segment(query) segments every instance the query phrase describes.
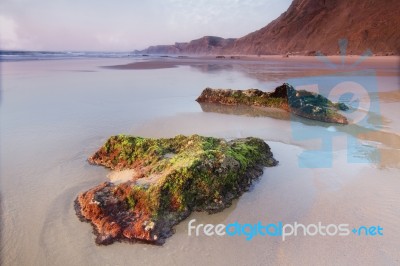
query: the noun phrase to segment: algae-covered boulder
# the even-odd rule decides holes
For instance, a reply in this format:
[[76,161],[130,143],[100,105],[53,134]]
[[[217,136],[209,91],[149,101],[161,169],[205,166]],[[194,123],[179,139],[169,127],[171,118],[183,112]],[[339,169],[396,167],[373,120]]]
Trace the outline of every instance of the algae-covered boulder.
[[348,110],[348,107],[343,103],[334,103],[322,95],[302,90],[296,90],[290,85],[286,83],[278,87],[272,92],[266,92],[256,89],[241,90],[221,89],[216,89],[206,88],[196,100],[200,103],[217,103],[227,105],[242,105],[275,108],[279,108],[297,115],[310,119],[331,123],[348,124],[347,118],[338,112]]
[[249,188],[253,180],[262,174],[264,166],[274,166],[278,163],[274,158],[269,146],[262,140],[257,138],[246,138],[227,141],[223,139],[195,135],[189,136],[180,135],[173,138],[157,139],[118,135],[110,138],[94,155],[89,158],[90,163],[104,166],[116,170],[131,170],[128,180],[120,183],[105,182],[79,195],[74,203],[78,216],[83,220],[90,221],[97,236],[96,243],[101,244],[109,244],[117,240],[140,240],[156,244],[162,244],[173,232],[172,227],[184,219],[193,211],[205,211],[209,213],[218,212],[231,205],[233,199],[238,197]]
[[216,89],[208,88],[204,89],[200,96],[195,100],[201,102],[218,103],[228,105],[236,105],[240,104],[253,106],[272,107],[284,109],[289,111],[289,107],[287,99],[286,85],[284,84],[271,93],[262,91],[257,89],[240,90],[222,89]]

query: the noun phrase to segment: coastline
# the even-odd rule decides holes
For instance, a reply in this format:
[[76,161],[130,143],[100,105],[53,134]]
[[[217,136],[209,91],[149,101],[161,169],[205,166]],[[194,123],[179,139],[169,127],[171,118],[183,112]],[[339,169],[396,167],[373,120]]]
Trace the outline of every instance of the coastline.
[[400,65],[400,56],[372,56],[368,57],[358,56],[324,56],[320,57],[316,56],[289,56],[288,58],[277,55],[265,56],[239,55],[232,59],[228,56],[223,59],[219,59],[214,56],[190,56],[183,58],[173,56],[165,57],[155,57],[147,58],[142,61],[129,63],[121,65],[117,65],[103,66],[103,67],[112,69],[131,70],[157,69],[172,68],[183,66],[195,66],[201,64],[205,64],[209,63],[222,65],[227,64],[235,64],[239,65],[255,63],[259,64],[266,63],[288,64],[293,63],[320,64],[323,69],[338,71],[336,70],[343,68],[351,68],[360,70],[373,67],[378,69],[378,70],[386,68],[398,69]]

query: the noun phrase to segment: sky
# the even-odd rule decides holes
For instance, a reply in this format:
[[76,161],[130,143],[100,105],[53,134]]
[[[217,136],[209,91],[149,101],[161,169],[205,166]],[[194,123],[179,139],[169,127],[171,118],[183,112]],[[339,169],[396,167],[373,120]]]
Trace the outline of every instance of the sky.
[[151,45],[164,44],[172,44],[176,42],[183,42],[209,35],[230,38],[240,37],[261,28],[277,17],[287,9],[292,0],[113,0],[0,0],[0,49],[7,50],[93,51],[131,51],[137,49],[143,49]]

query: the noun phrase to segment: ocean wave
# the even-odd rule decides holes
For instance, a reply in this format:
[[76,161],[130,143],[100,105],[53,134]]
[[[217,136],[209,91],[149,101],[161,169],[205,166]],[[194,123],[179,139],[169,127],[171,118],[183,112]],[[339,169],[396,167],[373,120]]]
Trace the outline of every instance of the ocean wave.
[[0,51],[0,61],[13,61],[36,60],[66,59],[81,58],[123,58],[134,57],[141,56],[130,52],[96,52],[74,51]]

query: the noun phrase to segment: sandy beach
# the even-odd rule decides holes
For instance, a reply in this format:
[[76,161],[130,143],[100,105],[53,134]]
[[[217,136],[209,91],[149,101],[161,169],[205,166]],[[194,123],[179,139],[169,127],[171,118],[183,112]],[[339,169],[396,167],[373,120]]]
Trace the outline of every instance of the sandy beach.
[[[139,262],[143,265],[209,264],[230,265],[304,264],[309,265],[396,265],[400,263],[398,248],[400,215],[400,177],[400,109],[398,57],[370,57],[355,68],[333,68],[313,57],[294,57],[285,58],[277,57],[241,57],[237,59],[194,58],[98,59],[10,62],[2,62],[1,151],[2,162],[0,183],[2,208],[1,265],[121,265]],[[258,182],[229,208],[217,214],[194,213],[176,227],[176,233],[162,246],[139,244],[117,243],[110,246],[95,246],[91,225],[78,221],[72,203],[79,193],[110,179],[118,182],[130,177],[129,171],[110,174],[110,170],[87,164],[87,158],[100,147],[109,136],[122,133],[150,137],[170,137],[180,134],[196,134],[230,139],[250,136],[262,138],[270,145],[279,165],[265,170]],[[205,87],[245,89],[256,88],[268,91],[293,78],[332,75],[341,79],[358,80],[353,74],[346,74],[350,69],[357,70],[371,68],[375,69],[378,91],[367,99],[361,97],[360,102],[379,103],[379,111],[360,110],[367,118],[365,124],[331,125],[290,116],[271,110],[259,110],[205,107],[194,101]],[[379,225],[384,228],[384,235],[377,237],[352,235],[345,237],[301,236],[291,237],[284,241],[278,238],[257,236],[249,242],[244,238],[196,236],[188,236],[188,222],[194,218],[199,223],[228,223],[238,221],[244,223],[270,222],[299,223],[347,223],[354,227]],[[325,152],[332,155],[332,167],[316,168],[300,167],[299,159],[302,153],[321,148],[321,138],[298,138],[295,132],[312,132],[321,136],[332,135],[332,149]],[[348,144],[349,139],[358,139],[362,144],[356,154],[349,153]],[[356,62],[358,57],[345,57],[348,64]],[[335,63],[341,63],[341,57],[327,57]],[[360,159],[363,163],[353,163],[354,159]]]

